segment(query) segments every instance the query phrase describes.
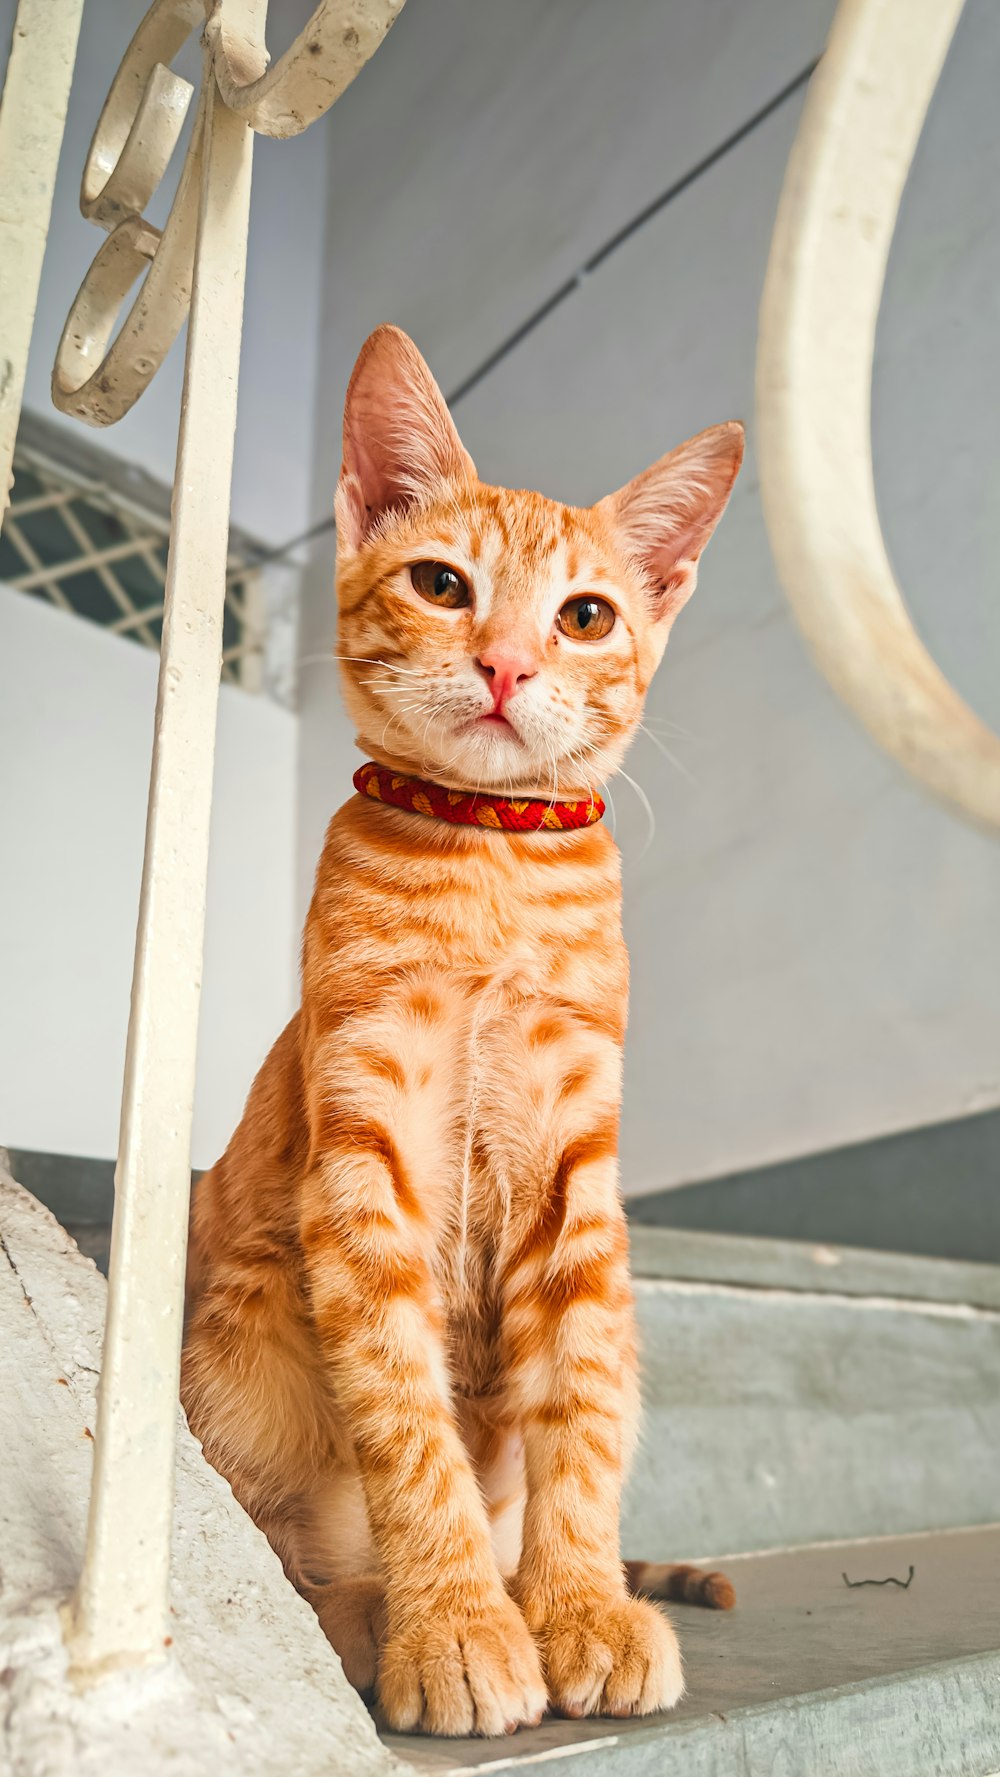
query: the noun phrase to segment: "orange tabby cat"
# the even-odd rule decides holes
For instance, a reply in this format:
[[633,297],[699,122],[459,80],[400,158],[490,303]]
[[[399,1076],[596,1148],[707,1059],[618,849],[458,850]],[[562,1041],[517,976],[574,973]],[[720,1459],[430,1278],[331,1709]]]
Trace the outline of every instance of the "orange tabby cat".
[[[330,822],[304,936],[302,1005],[263,1065],[230,1148],[196,1190],[182,1393],[193,1429],[312,1604],[354,1684],[376,1690],[392,1727],[493,1735],[539,1718],[547,1703],[568,1715],[641,1713],[675,1704],[683,1685],[676,1633],[654,1604],[630,1594],[619,1551],[619,1503],[637,1421],[636,1358],[626,1236],[616,1158],[628,967],[620,926],[620,857],[598,814],[597,789],[623,759],[674,618],[694,587],[697,561],[723,511],[742,458],[741,426],[719,425],[680,447],[617,493],[584,510],[480,483],[427,367],[406,335],[384,326],[364,346],[346,398],[343,469],[337,495],[339,635],[346,700],[375,771]],[[731,1604],[723,1576],[656,1569],[662,1594]]]

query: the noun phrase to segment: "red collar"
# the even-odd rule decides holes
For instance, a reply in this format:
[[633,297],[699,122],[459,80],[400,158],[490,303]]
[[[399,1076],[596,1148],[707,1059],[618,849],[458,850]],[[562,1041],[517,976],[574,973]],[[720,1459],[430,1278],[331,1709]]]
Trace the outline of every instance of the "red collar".
[[566,802],[527,798],[506,798],[486,792],[474,793],[450,789],[413,777],[405,776],[373,763],[365,763],[354,773],[353,784],[360,794],[410,811],[440,818],[448,822],[524,833],[545,830],[565,831],[590,825],[600,820],[605,812],[605,803],[597,796],[579,801]]

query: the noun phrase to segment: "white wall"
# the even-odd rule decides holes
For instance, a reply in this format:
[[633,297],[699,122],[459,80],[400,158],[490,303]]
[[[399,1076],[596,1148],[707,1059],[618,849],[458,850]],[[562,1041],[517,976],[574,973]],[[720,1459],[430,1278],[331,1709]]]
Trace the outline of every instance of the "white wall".
[[[6,589],[0,589],[0,940],[0,1142],[97,1157],[114,1155],[140,873],[157,664],[154,655]],[[286,711],[224,685],[221,692],[193,1158],[206,1166],[224,1146],[239,1116],[250,1079],[294,1004],[297,940],[293,917],[296,724]],[[279,543],[311,523],[313,438],[327,152],[323,123],[286,144],[257,139],[233,498],[234,521],[265,542]],[[25,404],[64,428],[67,442],[84,436],[77,422],[59,417],[48,396],[52,362],[68,307],[104,236],[78,214],[78,188],[87,148],[111,79],[145,7],[139,0],[87,0],[27,377]],[[184,347],[183,336],[137,407],[96,442],[169,485],[173,476]],[[279,53],[313,11],[312,0],[283,0],[269,42]],[[0,78],[4,70],[15,4],[0,0]],[[177,167],[150,208],[151,221],[164,223]],[[177,66],[197,84],[200,53],[193,39]]]
[[[273,546],[300,532],[312,521],[311,460],[318,343],[328,125],[323,121],[286,143],[256,139],[242,370],[233,487],[233,522]],[[55,353],[70,304],[105,235],[79,215],[79,185],[89,143],[110,83],[130,38],[146,8],[139,0],[87,0],[57,184],[26,382],[25,404],[78,435],[80,424],[56,414],[48,391]],[[168,484],[173,478],[184,348],[183,334],[145,395],[120,423],[97,436],[106,448]],[[279,50],[314,11],[313,0],[282,0],[274,48]],[[0,0],[0,81],[5,69],[16,0]],[[148,214],[153,222],[164,224],[181,150]],[[193,38],[177,66],[185,76],[200,85],[200,52]]]
[[[390,319],[413,334],[449,395],[634,216],[710,154],[820,52],[833,0],[628,0],[546,0],[504,0],[503,6],[470,6],[463,0],[411,0],[376,57],[330,115],[326,254],[314,467],[314,503],[320,511],[338,472],[343,393],[360,344],[376,324]],[[346,795],[356,760],[329,661],[334,628],[332,543],[317,549],[303,599],[298,898],[304,912],[326,821]],[[565,450],[560,443],[540,462],[511,463],[515,486],[532,478],[551,493]],[[557,416],[563,394],[542,379],[541,400]],[[613,402],[608,414],[627,424],[625,405]],[[581,383],[583,361],[573,360],[571,382]]]
[[[154,653],[0,585],[0,1061],[0,1145],[101,1157],[115,1155],[143,841],[157,666]],[[207,1166],[224,1147],[240,1114],[250,1080],[293,1007],[295,943],[292,909],[295,718],[268,700],[221,687],[193,1155],[195,1166]]]
[[[791,99],[616,249],[456,406],[456,418],[485,478],[590,502],[702,425],[736,415],[751,422],[748,465],[652,696],[650,715],[679,769],[641,737],[629,767],[654,805],[654,838],[628,785],[615,789],[634,975],[623,1155],[629,1190],[683,1183],[1000,1103],[1000,850],[927,800],[860,732],[809,663],[774,576],[758,502],[752,430],[756,315],[774,210],[799,108]],[[354,180],[331,184],[324,375],[334,409],[367,325],[386,318],[411,328],[447,389],[462,381],[611,235],[777,93],[820,47],[833,4],[672,5],[553,4],[540,31],[526,0],[493,10],[428,0],[406,10],[351,111],[350,93],[332,120],[331,149],[345,158],[360,143]],[[1000,539],[997,359],[990,316],[1000,263],[995,201],[1000,165],[993,104],[1000,67],[1000,22],[990,0],[969,0],[903,208],[883,316],[875,388],[876,465],[888,539],[931,649],[986,716],[1000,721],[1000,611],[995,598]],[[350,754],[327,666],[305,679],[301,833],[305,877],[323,820],[347,790]],[[308,615],[315,645],[331,624],[329,592],[321,578]]]
[[[560,291],[572,290],[457,404],[457,417],[484,475],[582,502],[597,497],[689,432],[733,413],[752,421],[755,311],[797,100],[785,102],[576,283],[576,274],[636,215],[717,150],[819,53],[834,0],[555,0],[472,7],[464,0],[412,0],[379,54],[327,120],[295,143],[258,145],[234,517],[261,536],[280,539],[329,507],[339,450],[339,404],[362,337],[385,318],[409,328],[452,391]],[[627,784],[615,792],[635,968],[624,1149],[629,1188],[678,1183],[1000,1103],[1000,852],[927,801],[859,732],[808,662],[774,577],[758,503],[751,431],[748,467],[653,695],[651,714],[681,771],[642,738],[629,768],[650,795],[658,828],[651,844]],[[874,413],[878,478],[888,540],[931,650],[985,715],[999,720],[997,360],[989,318],[1000,265],[995,209],[1000,143],[992,123],[1000,34],[992,0],[969,0],[901,216],[880,334]],[[79,625],[75,648],[128,651],[115,683],[131,745],[119,748],[114,700],[89,701],[70,657],[59,704],[40,673],[14,684],[18,738],[43,706],[71,738],[75,722],[120,790],[99,799],[72,744],[37,761],[56,820],[22,768],[2,835],[21,855],[15,894],[25,934],[13,1024],[0,1037],[22,1083],[34,1045],[58,1041],[59,1102],[32,1100],[46,1123],[72,1102],[76,1151],[111,1152],[118,1062],[89,1066],[123,1035],[152,703],[152,658]],[[291,845],[291,730],[281,713],[224,691],[214,873],[202,1056],[213,1081],[199,1108],[199,1157],[217,1147],[291,995],[284,843]],[[100,237],[76,215],[76,186],[94,117],[139,5],[89,0],[28,386],[28,403],[46,409],[49,366],[66,308]],[[327,818],[348,792],[354,757],[330,664],[304,667],[298,776],[297,924]],[[180,350],[134,413],[105,442],[165,479],[172,471]],[[302,652],[328,650],[333,626],[330,548],[319,549],[309,583]],[[73,893],[58,894],[67,822],[84,848],[84,919],[72,919]],[[94,1092],[73,1087],[77,1068],[111,1082],[96,1135]],[[286,39],[311,2],[287,0],[280,21]],[[65,622],[21,599],[20,623]]]

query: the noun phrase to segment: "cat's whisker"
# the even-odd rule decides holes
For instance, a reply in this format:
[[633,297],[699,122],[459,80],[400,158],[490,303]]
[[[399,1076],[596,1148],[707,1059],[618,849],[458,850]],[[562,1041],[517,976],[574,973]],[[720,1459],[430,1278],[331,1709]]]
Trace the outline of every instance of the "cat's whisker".
[[[426,707],[426,698],[417,696],[416,687],[411,684],[403,684],[396,686],[390,684],[377,692],[380,697],[391,698],[392,691],[400,691],[402,696],[411,698],[409,704],[400,704],[401,709],[406,709],[411,712],[418,708],[422,714]],[[397,698],[393,698],[393,702],[401,702]]]
[[366,656],[356,656],[323,651],[298,657],[296,664],[300,667],[318,664],[336,664],[342,662],[356,663],[382,667],[388,671],[400,674],[420,677],[427,676],[424,668],[406,668],[378,657]]
[[640,722],[637,729],[647,737],[674,768],[691,783],[695,784],[696,780],[691,772],[647,726],[644,722]]
[[549,799],[549,807],[553,807],[560,794],[559,769],[559,756],[556,750],[554,739],[549,738],[548,746],[549,756],[549,768],[551,775],[552,787]]
[[391,728],[396,724],[401,722],[403,717],[406,712],[397,710],[394,714],[390,716],[383,730],[381,746],[385,749],[386,743],[386,738]]
[[[565,761],[570,769],[574,768],[583,773],[583,760],[579,754],[579,748],[573,747],[572,752],[564,753]],[[565,787],[572,790],[572,784],[560,785],[560,791]]]
[[655,835],[656,825],[654,812],[645,791],[620,765],[617,774],[628,783],[635,793],[646,814],[648,825],[647,837],[639,856],[639,862],[647,854]]
[[668,734],[673,738],[700,741],[702,737],[694,732],[664,718],[655,718],[647,717],[643,725],[648,728],[659,729]]
[[435,709],[431,708],[426,716],[420,743],[423,753],[422,770],[427,771],[431,765],[427,749],[427,743],[428,731],[436,713]]
[[[585,789],[588,784],[589,774],[587,760],[588,755],[593,753],[594,747],[587,743],[582,743],[579,747],[571,749],[563,755],[568,766],[577,768],[580,775],[580,782]],[[592,811],[596,793],[594,784],[590,782],[589,789],[590,806]]]
[[404,667],[394,662],[378,657],[335,654],[329,657],[336,661],[353,662],[381,667],[389,671],[405,676],[412,676],[427,679],[431,676],[424,667]]
[[461,748],[459,743],[459,746],[451,750],[448,754],[443,756],[441,760],[441,768],[446,772],[451,770],[453,765],[457,763]]
[[[583,749],[575,749],[566,756],[569,762],[576,764],[580,772],[582,782],[586,787],[586,768]],[[595,802],[595,791],[592,784],[589,789],[589,806],[592,815]]]
[[393,680],[368,678],[362,681],[366,687],[385,695],[413,692],[416,688],[411,685]]
[[390,716],[383,730],[382,745],[386,745],[386,737],[393,726],[399,725],[401,733],[405,735],[406,731],[403,727],[404,719],[415,714],[418,721],[422,710],[418,705],[415,710],[411,708],[400,709]]
[[[404,680],[369,675],[362,679],[362,683],[387,687],[399,692],[418,690],[421,686],[416,686]],[[422,687],[433,688],[433,678],[429,675],[422,675]]]
[[367,687],[383,699],[396,701],[404,696],[417,700],[404,707],[412,708],[417,707],[425,709],[428,701],[426,693],[422,694],[422,688],[409,684],[399,684],[394,681],[367,681]]

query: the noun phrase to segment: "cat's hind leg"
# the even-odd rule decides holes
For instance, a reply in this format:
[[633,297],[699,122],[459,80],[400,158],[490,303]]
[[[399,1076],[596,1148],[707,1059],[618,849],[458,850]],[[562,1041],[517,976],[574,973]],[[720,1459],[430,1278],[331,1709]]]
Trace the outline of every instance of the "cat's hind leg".
[[315,1611],[324,1632],[341,1661],[345,1675],[351,1685],[367,1698],[374,1696],[380,1651],[386,1635],[385,1588],[383,1579],[376,1575],[340,1579],[319,1585],[303,1582],[298,1588]]
[[368,1526],[361,1481],[348,1446],[338,1434],[334,1408],[305,1350],[296,1356],[296,1316],[275,1302],[276,1279],[266,1316],[244,1307],[240,1342],[226,1339],[225,1294],[214,1296],[211,1280],[204,1290],[190,1328],[185,1351],[184,1397],[191,1423],[213,1465],[226,1474],[237,1498],[267,1537],[293,1585],[312,1606],[352,1685],[364,1694],[374,1689],[384,1621],[384,1587]]
[[386,1631],[385,1582],[372,1538],[360,1474],[353,1461],[318,1476],[304,1509],[299,1544],[298,1571],[293,1577],[297,1588],[313,1607],[326,1636],[341,1660],[347,1680],[364,1695],[370,1696],[375,1690],[378,1662]]

